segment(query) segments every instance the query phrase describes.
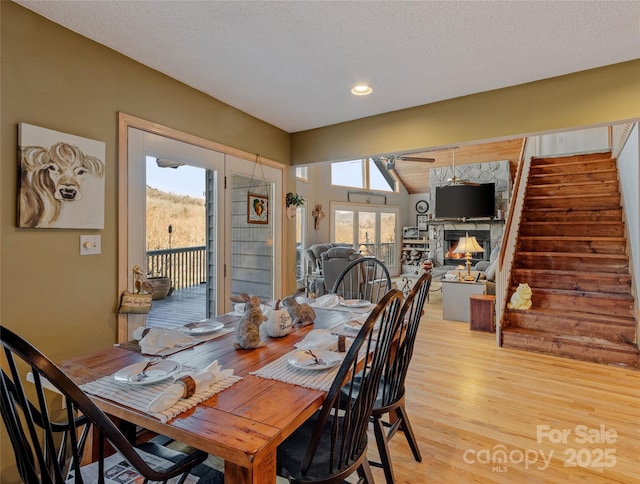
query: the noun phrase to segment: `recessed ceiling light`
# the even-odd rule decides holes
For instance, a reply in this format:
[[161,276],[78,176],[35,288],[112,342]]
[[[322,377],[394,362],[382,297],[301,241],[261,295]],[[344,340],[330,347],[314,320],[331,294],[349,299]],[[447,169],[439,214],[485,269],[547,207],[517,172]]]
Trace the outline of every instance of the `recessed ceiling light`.
[[364,84],[360,84],[355,86],[351,89],[352,94],[357,95],[367,95],[371,93],[372,93],[373,89],[368,85]]

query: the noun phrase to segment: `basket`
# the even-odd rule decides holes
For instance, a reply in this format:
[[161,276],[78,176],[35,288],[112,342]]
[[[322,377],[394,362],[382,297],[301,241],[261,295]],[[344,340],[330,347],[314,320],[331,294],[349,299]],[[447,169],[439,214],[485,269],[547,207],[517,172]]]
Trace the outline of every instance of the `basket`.
[[150,277],[146,279],[153,287],[152,299],[155,300],[164,299],[169,293],[171,286],[171,279],[168,277]]

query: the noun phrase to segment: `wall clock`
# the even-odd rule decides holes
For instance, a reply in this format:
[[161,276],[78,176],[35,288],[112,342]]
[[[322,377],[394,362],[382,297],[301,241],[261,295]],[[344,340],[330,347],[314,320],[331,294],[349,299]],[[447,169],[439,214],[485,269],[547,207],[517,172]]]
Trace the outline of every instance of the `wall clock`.
[[427,212],[429,208],[429,206],[428,202],[424,200],[421,200],[417,202],[415,207],[417,212],[422,214]]

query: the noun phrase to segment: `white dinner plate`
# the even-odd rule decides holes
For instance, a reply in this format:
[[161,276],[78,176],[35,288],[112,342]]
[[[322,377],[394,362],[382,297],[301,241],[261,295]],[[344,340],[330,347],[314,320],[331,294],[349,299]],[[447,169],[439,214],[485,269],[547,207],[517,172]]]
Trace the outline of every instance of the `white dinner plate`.
[[299,369],[310,370],[326,370],[334,367],[341,363],[342,357],[338,353],[326,350],[314,349],[312,351],[317,358],[319,362],[317,363],[312,355],[306,350],[299,350],[294,352],[288,359],[289,364]]
[[350,320],[344,323],[345,327],[351,330],[358,331],[363,327],[364,321],[358,320]]
[[348,299],[340,302],[340,304],[347,307],[360,308],[366,307],[372,304],[371,303],[371,302],[367,300],[357,299]]
[[137,381],[136,377],[145,367],[148,361],[143,361],[126,367],[120,370],[113,375],[115,380],[121,382],[134,385],[145,385],[159,382],[169,378],[175,374],[181,367],[180,363],[170,360],[159,360],[145,370],[146,377]]
[[214,321],[210,319],[205,319],[200,321],[186,324],[182,327],[187,334],[196,335],[211,333],[219,330],[223,328],[224,324],[218,321]]

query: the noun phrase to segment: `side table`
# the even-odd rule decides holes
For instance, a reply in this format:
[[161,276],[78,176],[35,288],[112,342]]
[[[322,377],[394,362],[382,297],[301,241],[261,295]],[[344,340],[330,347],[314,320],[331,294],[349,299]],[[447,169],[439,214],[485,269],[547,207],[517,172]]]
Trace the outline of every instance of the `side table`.
[[470,329],[474,330],[491,332],[495,332],[495,295],[473,295],[469,297],[470,303]]
[[474,295],[482,295],[486,293],[486,286],[484,281],[474,282],[442,280],[442,297],[443,319],[448,320],[470,323],[470,309],[469,298]]

